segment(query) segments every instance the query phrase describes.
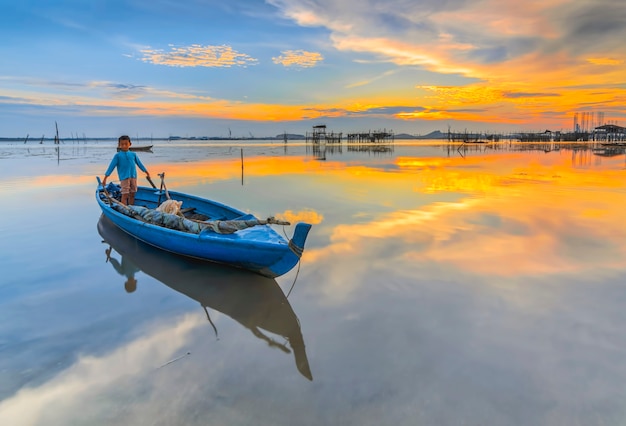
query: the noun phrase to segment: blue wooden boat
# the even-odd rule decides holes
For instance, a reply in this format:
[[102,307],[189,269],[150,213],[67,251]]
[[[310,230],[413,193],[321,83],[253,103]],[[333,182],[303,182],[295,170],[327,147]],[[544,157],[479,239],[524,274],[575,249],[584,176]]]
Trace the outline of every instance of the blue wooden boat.
[[[218,202],[175,191],[169,191],[161,185],[161,189],[140,186],[136,194],[134,206],[127,207],[119,202],[119,185],[110,183],[104,189],[99,178],[95,196],[103,214],[122,230],[136,238],[160,249],[186,256],[225,264],[249,270],[268,277],[275,277],[285,274],[298,264],[311,226],[310,224],[300,222],[295,225],[292,237],[289,241],[267,224],[252,226],[226,234],[212,231],[226,224],[231,224],[263,222],[252,215]],[[148,209],[151,213],[168,198],[182,202],[182,210],[189,218],[184,222],[203,227],[208,224],[201,232],[195,233],[173,229],[147,221],[136,215],[129,215],[126,209]]]
[[[146,146],[132,146],[128,149],[131,151],[140,152],[152,152],[153,145],[148,145]],[[119,146],[117,149],[118,153],[120,150]]]
[[[217,334],[216,325],[211,321],[208,309],[220,312],[230,317],[251,331],[254,336],[262,340],[269,346],[285,353],[293,352],[295,363],[299,372],[309,380],[313,379],[306,352],[305,344],[298,319],[287,298],[275,279],[266,277],[241,269],[168,253],[140,241],[124,232],[105,216],[101,216],[96,228],[104,241],[123,258],[118,260],[110,250],[106,250],[108,261],[129,266],[133,274],[140,271],[152,277],[176,291],[196,301],[202,306],[211,325]],[[140,277],[137,291],[141,292],[142,281]],[[282,337],[278,342],[272,335]]]

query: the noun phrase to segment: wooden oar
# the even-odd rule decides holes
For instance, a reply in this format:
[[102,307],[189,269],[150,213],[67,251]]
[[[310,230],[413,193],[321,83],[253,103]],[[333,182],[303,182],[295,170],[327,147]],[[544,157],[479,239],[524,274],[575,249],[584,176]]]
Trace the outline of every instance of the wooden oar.
[[156,185],[153,183],[152,179],[148,176],[146,176],[146,178],[150,184],[154,189],[156,189]]

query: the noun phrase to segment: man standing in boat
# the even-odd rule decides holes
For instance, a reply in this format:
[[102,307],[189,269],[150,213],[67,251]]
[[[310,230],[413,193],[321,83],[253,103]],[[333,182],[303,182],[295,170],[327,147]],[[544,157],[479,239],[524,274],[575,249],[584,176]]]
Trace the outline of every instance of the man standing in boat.
[[142,163],[136,153],[129,150],[131,145],[130,137],[126,135],[121,135],[118,140],[118,146],[119,150],[111,161],[102,181],[102,186],[105,187],[107,179],[116,167],[120,182],[122,195],[121,202],[126,205],[130,205],[134,204],[135,195],[137,191],[137,166],[146,174],[146,178],[150,179],[150,174],[146,168]]

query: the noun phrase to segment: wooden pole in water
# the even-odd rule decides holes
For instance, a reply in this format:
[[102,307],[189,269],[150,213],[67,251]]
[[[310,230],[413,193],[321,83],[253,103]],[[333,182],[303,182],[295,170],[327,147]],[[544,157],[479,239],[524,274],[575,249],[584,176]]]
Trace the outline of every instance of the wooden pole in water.
[[241,163],[241,183],[243,187],[244,181],[244,170],[243,153],[243,148],[240,149]]

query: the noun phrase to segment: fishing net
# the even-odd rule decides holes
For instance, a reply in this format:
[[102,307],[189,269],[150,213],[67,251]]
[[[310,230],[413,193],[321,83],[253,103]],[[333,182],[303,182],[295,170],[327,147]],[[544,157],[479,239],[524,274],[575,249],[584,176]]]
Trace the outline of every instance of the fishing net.
[[291,223],[278,220],[273,217],[265,219],[257,219],[251,216],[246,219],[202,221],[197,221],[185,218],[185,217],[135,205],[127,206],[120,203],[112,203],[112,207],[116,210],[126,215],[145,222],[175,230],[198,234],[204,231],[222,234],[231,234],[241,230],[260,225],[274,224],[283,225],[288,225]]

